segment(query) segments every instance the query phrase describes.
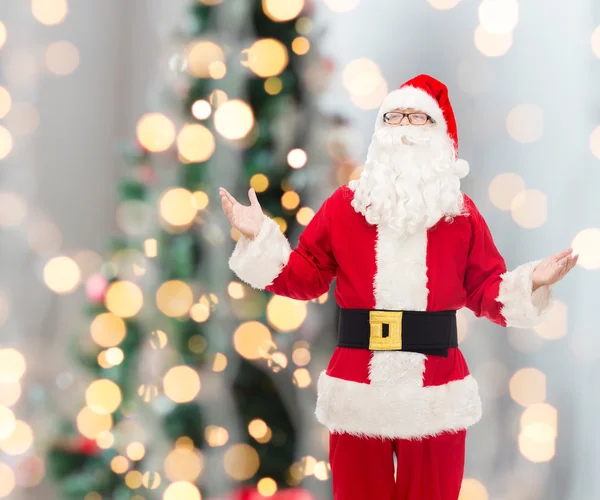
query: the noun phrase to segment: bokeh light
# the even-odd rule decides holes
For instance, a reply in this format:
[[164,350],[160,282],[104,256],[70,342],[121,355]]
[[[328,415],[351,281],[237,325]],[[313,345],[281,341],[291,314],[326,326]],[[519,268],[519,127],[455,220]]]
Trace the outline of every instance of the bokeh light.
[[[599,26],[593,31],[591,39],[591,45],[593,54],[597,57],[600,58],[600,26]],[[1,47],[1,43],[0,41],[0,45]],[[1,41],[1,36],[0,39]]]
[[264,85],[265,91],[270,95],[275,95],[281,92],[283,87],[283,83],[281,79],[277,77],[271,77],[266,79]]
[[304,347],[299,347],[293,350],[292,359],[297,366],[305,366],[309,364],[311,359],[311,355],[308,349]]
[[199,393],[201,386],[200,378],[197,372],[188,366],[182,365],[171,368],[164,377],[163,384],[165,394],[168,398],[177,403],[184,403],[192,401]]
[[258,193],[264,192],[268,189],[269,185],[269,180],[267,176],[263,174],[254,174],[250,180],[250,186]]
[[0,383],[11,383],[18,382],[25,373],[26,369],[26,362],[22,353],[13,348],[2,348],[0,351]]
[[213,364],[213,371],[216,372],[220,372],[224,371],[227,366],[227,360],[226,356],[222,353],[216,353],[215,358]]
[[524,368],[517,371],[510,380],[509,385],[510,394],[513,400],[522,406],[526,407],[533,404],[545,402],[546,397],[546,377],[542,372],[535,368]]
[[9,130],[2,126],[0,126],[0,160],[5,159],[9,155],[12,150],[13,146],[13,142],[12,135]]
[[0,441],[0,450],[10,456],[15,456],[23,454],[29,450],[33,446],[34,440],[34,434],[32,429],[28,423],[16,419],[12,433],[6,438]]
[[33,16],[42,24],[47,25],[53,25],[60,24],[65,18],[68,12],[68,5],[66,0],[31,0],[31,4]]
[[541,226],[546,222],[547,216],[547,198],[545,194],[537,190],[525,190],[517,194],[513,199],[511,205],[511,214],[516,223],[525,228],[536,228]]
[[38,456],[32,455],[27,455],[17,462],[15,469],[17,486],[27,488],[33,488],[39,485],[46,475],[46,466],[44,460]]
[[509,135],[518,142],[525,143],[531,143],[541,138],[543,134],[544,117],[542,108],[534,104],[522,104],[512,109],[507,116],[506,124]]
[[0,86],[0,119],[4,118],[8,114],[11,109],[12,103],[12,99],[10,94],[4,87]]
[[100,414],[96,413],[90,408],[86,406],[77,414],[77,427],[80,433],[89,439],[96,439],[101,433],[110,431],[113,424],[112,414]]
[[548,462],[554,457],[556,451],[555,438],[555,432],[551,427],[545,424],[534,423],[526,426],[520,433],[518,437],[519,448],[522,455],[530,461],[535,463]]
[[243,65],[250,68],[258,77],[266,78],[276,76],[283,72],[288,65],[289,59],[287,48],[278,40],[271,38],[257,40],[249,49],[244,50],[242,54],[246,55],[247,60],[243,62]]
[[159,201],[159,212],[163,220],[169,224],[176,227],[188,226],[196,218],[197,211],[193,194],[187,189],[179,187],[166,190],[162,195]]
[[115,281],[109,285],[105,297],[105,305],[110,312],[122,318],[129,318],[135,316],[141,309],[143,305],[143,294],[140,288],[134,283],[127,281]]
[[60,294],[65,294],[73,292],[80,283],[81,275],[79,268],[76,262],[69,257],[63,256],[52,258],[45,266],[43,272],[45,284],[54,292]]
[[358,5],[360,0],[325,0],[325,4],[328,8],[334,12],[338,12],[339,13],[343,12],[347,12],[353,9]]
[[299,148],[290,151],[287,156],[287,161],[290,167],[297,169],[305,166],[307,162],[308,158],[306,152]]
[[166,488],[163,496],[163,500],[201,500],[201,495],[199,489],[193,484],[189,482],[182,481],[178,481],[171,484]]
[[200,303],[195,303],[190,309],[189,313],[191,318],[196,322],[201,323],[207,321],[210,316],[210,308],[204,304]]
[[212,112],[212,108],[209,102],[205,100],[196,100],[192,106],[191,110],[194,117],[200,120],[203,120],[209,117]]
[[184,481],[195,482],[200,475],[203,469],[203,459],[201,454],[194,448],[192,443],[191,447],[177,447],[168,454],[164,461],[164,468],[165,474],[170,481]]
[[175,139],[175,127],[172,121],[164,115],[160,113],[150,113],[142,116],[138,122],[136,127],[137,137],[142,146],[151,152],[160,152],[165,151],[171,147]]
[[290,332],[295,330],[300,327],[307,317],[307,306],[306,302],[297,300],[282,296],[274,295],[268,303],[266,311],[269,324],[276,329],[282,332]]
[[229,438],[228,432],[225,428],[212,425],[208,425],[205,430],[205,438],[210,447],[217,447],[222,446],[226,444]]
[[20,382],[16,381],[1,381],[2,377],[2,370],[0,367],[0,406],[10,407],[16,404],[19,400],[21,396],[22,392],[22,388]]
[[12,494],[14,489],[16,485],[16,480],[15,475],[11,467],[0,461],[0,498],[5,498]]
[[483,484],[479,481],[475,479],[471,478],[464,478],[462,481],[461,488],[459,496],[459,500],[488,500],[489,498],[487,490]]
[[564,302],[554,299],[551,306],[544,321],[534,327],[534,331],[541,337],[547,340],[556,340],[562,338],[567,335],[568,325],[567,312],[567,306]]
[[[21,195],[10,192],[0,192],[0,227],[12,227],[17,226],[23,222],[27,214],[27,205],[25,200]],[[0,127],[0,142],[2,139],[2,127]],[[0,148],[2,147],[0,143]]]
[[162,313],[169,317],[180,317],[186,315],[189,311],[193,303],[193,292],[188,284],[179,280],[171,280],[162,284],[157,291],[156,296],[156,302],[157,306]]
[[576,235],[572,242],[573,253],[580,255],[577,264],[578,265],[585,269],[600,269],[600,228],[589,228],[581,231]]
[[156,330],[151,332],[150,344],[153,349],[157,350],[162,349],[167,345],[168,341],[168,336],[164,331],[160,330]]
[[300,197],[297,192],[293,191],[288,191],[282,195],[281,201],[283,209],[291,210],[295,209],[300,203]]
[[479,19],[482,27],[489,33],[496,35],[501,35],[511,33],[517,25],[519,21],[519,6],[517,0],[482,0],[478,10]]
[[304,55],[309,52],[310,48],[310,41],[306,37],[300,36],[294,39],[292,43],[292,51],[298,55]]
[[[128,488],[133,489],[139,489],[142,485],[142,476],[141,472],[136,470],[132,470],[127,473],[125,477],[125,483]],[[132,499],[135,497],[131,497]]]
[[314,217],[315,213],[313,209],[309,207],[303,207],[297,212],[296,217],[296,221],[297,219],[298,223],[305,226],[309,224],[313,217]]
[[34,133],[38,128],[40,121],[40,117],[39,112],[35,106],[28,102],[14,102],[11,111],[6,118],[6,123],[7,125],[15,136],[25,136]]
[[242,324],[235,330],[233,338],[235,350],[243,357],[247,359],[252,360],[263,358],[265,354],[269,351],[273,343],[272,336],[270,331],[267,326],[257,321],[251,321]]
[[224,78],[227,72],[227,68],[224,62],[220,61],[214,61],[209,64],[209,69],[208,67],[210,77],[216,80]]
[[79,51],[75,45],[68,41],[57,41],[48,46],[45,53],[45,59],[46,65],[51,72],[61,76],[64,76],[73,73],[79,65],[80,61]]
[[[594,129],[594,130],[590,136],[590,148],[593,154],[596,158],[600,159],[600,125]],[[0,160],[2,157],[0,151]]]
[[269,429],[266,423],[261,419],[253,419],[248,425],[248,431],[251,436],[256,439],[263,438],[267,433]]
[[0,47],[1,49],[4,45],[6,41],[7,37],[7,31],[5,25],[1,20],[0,23]]
[[138,389],[137,394],[141,397],[143,401],[147,403],[153,400],[158,394],[158,389],[156,386],[149,384],[142,384]]
[[124,474],[129,468],[129,462],[126,457],[122,456],[115,456],[111,461],[111,467],[112,471],[118,474]]
[[347,64],[342,74],[343,84],[352,97],[358,97],[367,96],[374,93],[380,85],[383,79],[379,66],[374,61],[365,58],[354,60]]
[[554,439],[556,438],[558,433],[558,413],[556,408],[549,404],[545,403],[530,405],[523,412],[520,419],[521,430],[522,430],[531,425],[544,425],[548,427]]
[[146,471],[142,476],[142,483],[145,488],[152,490],[158,489],[161,483],[161,475],[157,472]]
[[272,20],[278,22],[283,22],[295,19],[301,12],[304,6],[304,0],[262,0],[262,5],[264,13]]
[[16,424],[16,419],[13,411],[8,408],[4,406],[0,406],[0,441],[8,438],[13,432],[15,428]]
[[214,116],[215,128],[224,138],[234,140],[244,138],[250,131],[254,123],[254,115],[251,107],[243,101],[238,99],[233,99],[222,104],[216,111]]
[[511,208],[513,200],[518,194],[525,190],[525,182],[523,178],[517,174],[508,172],[497,175],[490,183],[488,190],[489,198],[493,205],[497,208],[504,211],[509,211]]
[[310,373],[307,369],[303,368],[295,369],[293,376],[293,380],[294,384],[301,388],[305,388],[309,386],[312,380]]
[[260,463],[258,454],[255,449],[247,444],[235,444],[228,449],[224,457],[224,464],[227,474],[233,479],[239,481],[244,481],[254,476],[258,470]]
[[209,159],[215,151],[215,140],[211,130],[200,124],[185,124],[179,133],[177,139],[177,146],[180,154],[187,162],[203,162]]
[[308,17],[299,17],[295,24],[296,31],[300,34],[303,35],[307,35],[311,32],[313,23],[312,21],[313,20]]
[[214,109],[216,109],[226,102],[228,101],[228,96],[224,91],[220,89],[215,89],[209,96],[209,102]]
[[108,449],[113,446],[114,442],[115,442],[115,438],[112,432],[103,432],[98,435],[96,439],[96,442],[99,447],[103,449]]
[[125,338],[126,332],[126,325],[122,318],[111,313],[101,313],[95,317],[90,326],[90,331],[92,339],[101,347],[110,347],[117,346]]
[[474,42],[477,49],[484,55],[488,57],[499,57],[504,55],[511,49],[513,42],[513,38],[512,31],[504,34],[494,34],[487,31],[480,25],[476,28],[474,35]]
[[270,497],[274,495],[277,491],[277,483],[271,478],[263,478],[258,481],[257,486],[257,490],[260,495],[264,497]]
[[109,414],[114,413],[121,404],[122,400],[121,388],[113,381],[106,379],[100,379],[91,383],[85,393],[86,402],[89,407],[94,413],[101,414]]
[[459,0],[428,0],[429,4],[433,7],[440,10],[447,10],[455,7],[461,1]]
[[198,42],[194,42],[189,50],[188,59],[188,69],[191,75],[198,78],[206,78],[210,77],[210,68],[213,63],[225,63],[225,57],[223,51],[220,46],[213,42],[209,41],[200,41]]

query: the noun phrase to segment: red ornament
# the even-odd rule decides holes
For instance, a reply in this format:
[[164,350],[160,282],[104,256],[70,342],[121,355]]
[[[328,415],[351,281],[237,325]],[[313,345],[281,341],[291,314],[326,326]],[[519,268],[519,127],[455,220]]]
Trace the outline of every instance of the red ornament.
[[86,282],[85,289],[86,295],[89,301],[95,304],[103,302],[107,287],[108,287],[108,280],[101,274],[95,274],[90,276]]
[[91,440],[82,436],[77,440],[75,441],[76,451],[83,454],[90,456],[94,456],[100,454],[102,450],[97,444],[95,440]]

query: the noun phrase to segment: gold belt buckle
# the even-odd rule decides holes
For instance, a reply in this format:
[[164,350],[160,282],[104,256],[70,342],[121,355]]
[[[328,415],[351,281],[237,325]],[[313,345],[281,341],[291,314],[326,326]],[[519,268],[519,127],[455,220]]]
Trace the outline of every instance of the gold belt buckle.
[[[369,350],[402,350],[402,323],[403,311],[370,311],[369,317],[370,329],[370,333]],[[389,335],[383,338],[383,324],[388,325]]]

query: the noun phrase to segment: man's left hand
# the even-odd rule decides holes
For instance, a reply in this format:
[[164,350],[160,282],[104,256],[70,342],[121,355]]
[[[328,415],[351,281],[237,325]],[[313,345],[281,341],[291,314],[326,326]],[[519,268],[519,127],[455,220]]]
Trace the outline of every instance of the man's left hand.
[[578,255],[572,255],[573,249],[569,248],[545,259],[537,265],[532,274],[533,291],[544,285],[550,286],[561,280],[576,264],[578,259]]

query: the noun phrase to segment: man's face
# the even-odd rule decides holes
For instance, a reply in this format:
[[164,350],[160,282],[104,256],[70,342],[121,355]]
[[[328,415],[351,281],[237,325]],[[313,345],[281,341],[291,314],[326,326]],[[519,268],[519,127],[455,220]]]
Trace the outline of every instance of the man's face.
[[388,126],[405,126],[409,125],[416,126],[421,126],[425,127],[434,125],[435,123],[431,117],[428,114],[421,110],[413,108],[397,108],[383,115],[384,123]]

